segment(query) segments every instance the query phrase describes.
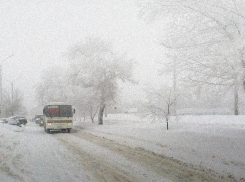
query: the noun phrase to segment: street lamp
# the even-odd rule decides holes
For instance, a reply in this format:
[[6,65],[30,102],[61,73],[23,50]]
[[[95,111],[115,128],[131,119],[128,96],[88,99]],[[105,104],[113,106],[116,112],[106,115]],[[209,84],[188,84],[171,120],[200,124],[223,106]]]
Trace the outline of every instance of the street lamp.
[[15,55],[13,54],[9,56],[8,57],[1,61],[0,66],[0,119],[2,115],[1,116],[2,112],[2,63],[4,62],[13,56]]

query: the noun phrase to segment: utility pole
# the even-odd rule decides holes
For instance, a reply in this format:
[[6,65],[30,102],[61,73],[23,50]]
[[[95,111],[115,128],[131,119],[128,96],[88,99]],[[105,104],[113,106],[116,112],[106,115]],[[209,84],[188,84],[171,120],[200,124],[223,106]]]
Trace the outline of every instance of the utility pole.
[[11,98],[12,96],[11,109],[12,110],[11,113],[13,117],[14,115],[15,110],[14,107],[14,82],[22,77],[21,75],[20,77],[16,78],[13,82],[12,80],[11,87],[11,91],[12,93]]
[[13,83],[11,83],[12,95],[12,109],[13,107],[13,98],[14,100],[13,95],[13,89],[14,91],[13,87]]
[[0,119],[2,116],[2,64],[0,64]]
[[174,96],[173,100],[174,98],[174,104],[173,102],[174,106],[173,107],[174,111],[173,112],[174,116],[176,116],[177,105],[176,100],[177,102],[176,95],[176,73],[177,75],[176,68],[176,58],[174,58],[174,63],[173,78],[173,84]]

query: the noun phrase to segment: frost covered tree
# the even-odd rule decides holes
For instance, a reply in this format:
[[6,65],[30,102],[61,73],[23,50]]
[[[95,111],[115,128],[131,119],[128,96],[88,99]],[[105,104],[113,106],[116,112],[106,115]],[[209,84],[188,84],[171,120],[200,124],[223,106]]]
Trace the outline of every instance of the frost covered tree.
[[238,114],[238,93],[239,87],[243,86],[245,90],[245,77],[244,73],[245,62],[244,58],[245,48],[245,2],[236,0],[211,0],[207,1],[197,0],[196,1],[186,0],[181,1],[177,0],[173,0],[169,1],[165,0],[146,0],[140,2],[141,8],[141,15],[149,20],[154,20],[159,17],[164,20],[165,27],[163,31],[163,37],[160,44],[168,51],[171,59],[174,58],[177,63],[178,74],[181,75],[180,80],[185,83],[196,87],[213,86],[219,89],[227,89],[233,87],[234,95],[234,114]]
[[70,99],[72,104],[77,108],[77,114],[75,115],[79,115],[79,116],[84,118],[84,121],[88,116],[91,120],[93,124],[94,123],[94,119],[98,112],[99,107],[99,103],[96,95],[92,88],[88,87],[86,87],[86,88],[80,85],[71,85],[70,87],[72,88],[73,92],[73,94],[69,96]]
[[70,52],[70,58],[71,72],[70,77],[73,85],[77,85],[83,87],[84,89],[89,88],[90,92],[97,104],[91,103],[93,107],[97,105],[99,107],[98,116],[98,120],[99,124],[103,124],[103,115],[106,105],[113,101],[117,94],[119,81],[131,81],[132,71],[132,61],[128,59],[125,55],[121,55],[114,50],[111,44],[98,38],[88,38],[85,42],[77,45],[72,48]]
[[69,88],[68,85],[68,79],[65,73],[65,70],[62,68],[55,66],[57,67],[52,67],[44,71],[43,73],[41,82],[39,83],[38,84],[36,88],[36,94],[38,102],[40,106],[40,107],[44,107],[47,104],[51,102],[59,102],[63,101],[64,102],[68,101],[68,96],[67,96]]
[[11,94],[5,90],[4,89],[3,96],[3,115],[4,117],[8,117],[16,115],[25,115],[27,112],[23,102],[24,101],[23,96],[20,91],[16,90],[14,90]]
[[64,68],[55,66],[48,69],[43,72],[42,78],[41,82],[37,85],[36,90],[36,94],[38,102],[37,107],[40,111],[47,104],[54,102],[67,102],[71,104],[79,111],[75,114],[83,117],[90,116],[92,123],[97,111],[98,106],[93,96],[93,94],[90,88],[84,88],[78,85],[74,84],[70,78],[69,72]]
[[157,89],[155,89],[153,87],[145,89],[147,96],[147,100],[145,110],[144,112],[152,115],[155,120],[155,117],[160,118],[160,119],[165,118],[168,123],[169,116],[173,115],[175,111],[174,110],[173,106],[174,102],[175,99],[172,91],[171,88],[164,87]]

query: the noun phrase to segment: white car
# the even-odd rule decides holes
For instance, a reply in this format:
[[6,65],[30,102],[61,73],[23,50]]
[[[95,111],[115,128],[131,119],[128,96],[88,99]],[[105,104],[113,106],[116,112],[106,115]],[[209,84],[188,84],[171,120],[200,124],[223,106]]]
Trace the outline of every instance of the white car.
[[11,116],[13,117],[10,117],[6,120],[8,120],[8,124],[13,125],[18,125],[19,127],[20,123],[16,116]]
[[8,122],[7,118],[0,118],[0,122],[3,123],[8,123]]
[[8,119],[8,123],[12,125],[16,125],[21,126],[21,124],[25,124],[24,125],[27,123],[27,119],[25,117],[21,116],[13,116],[9,118]]

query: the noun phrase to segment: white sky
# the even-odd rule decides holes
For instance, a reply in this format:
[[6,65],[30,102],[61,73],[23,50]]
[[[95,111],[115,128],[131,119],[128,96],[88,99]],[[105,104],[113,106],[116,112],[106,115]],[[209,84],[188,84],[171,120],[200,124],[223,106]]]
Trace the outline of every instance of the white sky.
[[143,83],[149,82],[153,84],[156,78],[155,74],[156,68],[154,62],[157,59],[161,59],[162,49],[156,42],[156,33],[153,26],[138,18],[138,10],[134,1],[130,0],[58,0],[1,0],[0,5],[0,62],[12,54],[15,55],[2,63],[3,75],[3,88],[10,90],[11,82],[14,82],[14,87],[19,89],[25,93],[25,98],[28,104],[35,102],[33,89],[40,80],[41,72],[51,66],[63,64],[63,59],[62,55],[73,45],[89,36],[101,37],[112,42],[120,52],[125,52],[138,63],[140,63],[136,70],[136,77]]

